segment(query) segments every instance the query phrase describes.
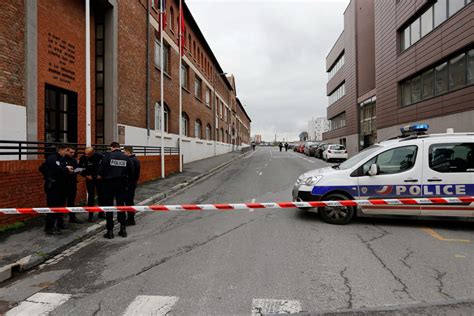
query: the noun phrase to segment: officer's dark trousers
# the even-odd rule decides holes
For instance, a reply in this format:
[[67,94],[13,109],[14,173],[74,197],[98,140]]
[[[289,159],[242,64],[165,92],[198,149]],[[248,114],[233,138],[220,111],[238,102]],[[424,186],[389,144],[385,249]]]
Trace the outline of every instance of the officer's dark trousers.
[[[66,204],[66,193],[64,192],[59,191],[55,190],[48,190],[50,191],[46,191],[47,205],[49,207],[64,207]],[[56,214],[46,214],[46,219],[45,230],[50,230],[52,229],[58,224],[62,217],[62,214],[58,213],[54,213]]]
[[[115,200],[117,206],[126,206],[126,182],[121,179],[111,179],[103,181],[101,190],[102,190],[104,206],[113,206]],[[112,230],[114,225],[113,220],[113,212],[106,212],[106,226],[107,230]],[[123,225],[125,224],[126,216],[125,212],[117,212],[117,219],[119,223]]]
[[[128,206],[132,206],[134,205],[134,201],[135,193],[137,185],[136,183],[131,183],[133,184],[129,184],[127,189],[126,204]],[[135,212],[127,212],[127,217],[129,220],[133,220],[135,216]]]
[[[75,183],[73,184],[69,184],[67,189],[67,193],[66,200],[67,198],[66,205],[66,206],[70,207],[74,207],[77,193],[77,184]],[[69,213],[69,219],[72,220],[76,218],[76,214],[74,213]]]
[[[101,191],[101,187],[102,181],[98,180],[94,178],[93,180],[86,180],[87,198],[87,206],[95,206],[95,196],[97,192],[98,200],[98,205],[101,206],[106,206],[103,203],[102,199],[103,195]],[[89,219],[92,220],[94,216],[94,213],[89,213]]]

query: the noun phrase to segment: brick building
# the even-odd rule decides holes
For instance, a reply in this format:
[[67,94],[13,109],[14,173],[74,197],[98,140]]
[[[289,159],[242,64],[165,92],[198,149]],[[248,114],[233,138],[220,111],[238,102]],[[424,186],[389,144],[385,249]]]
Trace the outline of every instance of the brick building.
[[[346,142],[349,151],[353,153],[377,141],[398,135],[400,125],[422,122],[430,123],[430,132],[444,132],[451,127],[458,132],[472,132],[474,127],[474,6],[471,0],[445,0],[431,1],[427,0],[397,1],[352,0],[344,15],[344,31],[327,57],[327,70],[329,75],[328,90],[329,102],[328,117],[331,121],[331,130],[323,135],[325,140],[336,142]],[[337,94],[337,88],[345,83],[345,89]],[[344,56],[344,61],[340,62],[339,56]]]
[[[86,133],[85,105],[86,101],[85,76],[85,0],[4,0],[0,14],[0,41],[7,45],[2,45],[0,59],[0,140],[52,141],[85,143]],[[137,145],[161,145],[160,108],[160,57],[158,1],[136,0],[127,1],[101,0],[91,2],[91,123],[92,143],[100,144],[118,140],[122,143]],[[231,151],[249,143],[250,119],[237,99],[234,76],[225,74],[185,3],[184,12],[186,28],[183,67],[179,71],[178,36],[178,1],[167,1],[167,25],[164,35],[164,51],[165,146],[177,147],[179,119],[183,122],[182,154],[187,162]],[[183,113],[179,113],[179,75],[184,77],[183,94]]]

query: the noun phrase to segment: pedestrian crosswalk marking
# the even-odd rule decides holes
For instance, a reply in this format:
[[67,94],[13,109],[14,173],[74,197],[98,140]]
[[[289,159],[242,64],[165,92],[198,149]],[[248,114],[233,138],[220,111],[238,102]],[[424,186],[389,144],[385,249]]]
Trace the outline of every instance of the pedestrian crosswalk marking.
[[158,296],[142,295],[138,295],[134,300],[128,307],[125,312],[123,316],[134,316],[149,315],[158,316],[165,315],[170,312],[173,306],[180,298],[173,296]]
[[285,300],[263,299],[253,299],[252,304],[251,316],[258,316],[268,314],[292,314],[301,312],[302,310],[300,302],[295,300]]
[[70,299],[71,295],[67,294],[49,293],[36,293],[5,314],[7,316],[17,316],[23,315],[40,316],[47,315],[59,306],[63,304]]

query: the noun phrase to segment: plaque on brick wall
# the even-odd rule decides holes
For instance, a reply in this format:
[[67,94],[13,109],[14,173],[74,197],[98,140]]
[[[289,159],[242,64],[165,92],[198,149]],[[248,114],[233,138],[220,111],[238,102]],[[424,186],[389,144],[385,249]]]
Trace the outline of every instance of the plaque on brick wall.
[[75,81],[76,77],[74,69],[76,60],[76,49],[74,44],[52,33],[48,33],[48,72],[52,74],[53,78],[54,79],[64,83],[69,84],[74,81]]
[[124,144],[125,142],[125,126],[121,125],[118,125],[118,141],[120,144]]

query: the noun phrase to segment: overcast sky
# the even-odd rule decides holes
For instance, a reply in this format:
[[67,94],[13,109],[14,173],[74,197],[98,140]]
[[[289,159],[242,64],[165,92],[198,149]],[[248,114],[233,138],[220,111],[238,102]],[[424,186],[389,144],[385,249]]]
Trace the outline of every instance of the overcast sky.
[[252,135],[262,134],[264,140],[271,140],[275,137],[296,140],[300,131],[307,130],[307,121],[312,118],[326,116],[327,99],[326,92],[327,75],[325,71],[325,57],[343,29],[343,13],[350,0],[187,0],[186,2],[224,71],[235,75],[238,95],[252,119]]

